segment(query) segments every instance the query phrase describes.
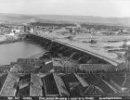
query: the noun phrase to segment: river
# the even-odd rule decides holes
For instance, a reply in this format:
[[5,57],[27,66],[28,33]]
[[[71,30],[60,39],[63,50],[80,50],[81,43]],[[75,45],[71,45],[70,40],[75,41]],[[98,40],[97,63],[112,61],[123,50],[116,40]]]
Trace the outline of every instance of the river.
[[11,42],[13,43],[0,44],[0,65],[5,65],[10,64],[10,62],[18,61],[17,60],[17,58],[25,58],[29,57],[33,55],[36,55],[37,54],[45,51],[44,47],[43,47],[40,45],[31,41],[30,41],[24,40],[26,41]]

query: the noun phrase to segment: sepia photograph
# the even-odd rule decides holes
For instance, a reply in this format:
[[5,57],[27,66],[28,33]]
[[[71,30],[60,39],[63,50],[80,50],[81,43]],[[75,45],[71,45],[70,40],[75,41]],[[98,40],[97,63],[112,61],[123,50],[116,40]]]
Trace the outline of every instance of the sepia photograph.
[[0,0],[0,100],[130,100],[130,0]]

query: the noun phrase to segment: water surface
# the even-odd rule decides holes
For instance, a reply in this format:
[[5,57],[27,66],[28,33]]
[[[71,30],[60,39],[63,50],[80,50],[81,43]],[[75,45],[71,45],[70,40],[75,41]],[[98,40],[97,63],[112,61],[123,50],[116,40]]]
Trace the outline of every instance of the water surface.
[[10,64],[10,62],[13,62],[17,60],[17,58],[26,58],[39,53],[42,52],[46,51],[45,50],[42,46],[36,43],[29,41],[19,41],[17,42],[10,43],[4,44],[0,44],[0,65],[3,65]]

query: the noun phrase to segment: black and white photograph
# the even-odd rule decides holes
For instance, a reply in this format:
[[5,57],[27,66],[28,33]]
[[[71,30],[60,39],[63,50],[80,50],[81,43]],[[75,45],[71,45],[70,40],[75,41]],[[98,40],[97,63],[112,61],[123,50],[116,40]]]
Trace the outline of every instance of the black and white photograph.
[[130,0],[0,0],[0,100],[130,100]]

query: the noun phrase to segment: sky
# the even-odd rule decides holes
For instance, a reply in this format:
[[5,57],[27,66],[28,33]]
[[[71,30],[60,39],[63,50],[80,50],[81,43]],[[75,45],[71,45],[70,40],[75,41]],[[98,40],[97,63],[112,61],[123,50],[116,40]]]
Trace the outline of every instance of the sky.
[[130,17],[130,0],[0,0],[0,13],[8,13],[25,14],[41,14],[54,15],[71,15],[88,16],[93,16],[110,17]]

